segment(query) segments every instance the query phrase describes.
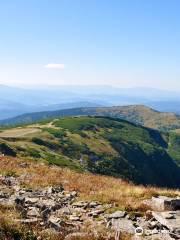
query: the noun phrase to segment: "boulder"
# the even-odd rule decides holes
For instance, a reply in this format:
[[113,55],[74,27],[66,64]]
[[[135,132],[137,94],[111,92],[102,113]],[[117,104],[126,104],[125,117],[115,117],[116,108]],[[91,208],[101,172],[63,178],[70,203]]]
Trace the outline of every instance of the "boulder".
[[164,211],[171,210],[173,211],[180,210],[180,198],[172,198],[164,196],[160,196],[156,197],[152,197],[152,199],[150,200],[145,200],[144,203],[148,205],[153,209],[157,211]]

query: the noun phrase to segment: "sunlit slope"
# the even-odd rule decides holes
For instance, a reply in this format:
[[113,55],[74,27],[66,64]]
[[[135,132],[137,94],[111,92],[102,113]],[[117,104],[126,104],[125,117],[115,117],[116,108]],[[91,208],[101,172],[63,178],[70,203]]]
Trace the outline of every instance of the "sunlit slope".
[[17,156],[25,158],[31,158],[37,161],[44,161],[48,163],[71,168],[80,171],[85,171],[118,177],[138,183],[163,186],[180,187],[180,170],[175,163],[172,158],[167,152],[169,138],[169,134],[163,134],[157,131],[136,125],[123,120],[105,117],[87,117],[67,117],[39,123],[21,127],[5,129],[1,130],[0,135],[0,152],[6,155]]

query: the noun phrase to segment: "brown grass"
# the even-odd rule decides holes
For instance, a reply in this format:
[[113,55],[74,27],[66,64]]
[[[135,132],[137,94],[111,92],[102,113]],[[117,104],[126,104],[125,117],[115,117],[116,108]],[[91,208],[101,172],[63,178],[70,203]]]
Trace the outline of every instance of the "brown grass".
[[[153,187],[135,186],[134,184],[123,181],[123,180],[105,176],[95,175],[88,173],[78,173],[71,170],[64,168],[63,170],[62,168],[49,166],[43,163],[37,163],[21,159],[13,158],[0,157],[0,174],[7,175],[14,175],[19,176],[22,185],[34,188],[50,186],[62,184],[66,190],[74,190],[78,191],[80,199],[93,200],[100,201],[106,203],[113,203],[115,207],[122,209],[126,209],[131,211],[142,210],[146,210],[146,207],[143,205],[141,200],[149,198],[153,196],[159,195],[176,196],[180,196],[180,191],[176,190],[166,189],[157,188]],[[25,168],[21,168],[20,164],[27,162],[29,165]]]

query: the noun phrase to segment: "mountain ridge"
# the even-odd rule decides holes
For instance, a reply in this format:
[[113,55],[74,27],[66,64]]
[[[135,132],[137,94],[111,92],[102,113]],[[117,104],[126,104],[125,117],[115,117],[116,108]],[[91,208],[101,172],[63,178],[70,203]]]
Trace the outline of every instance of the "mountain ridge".
[[[36,161],[43,161],[60,166],[65,166],[80,171],[87,171],[104,175],[108,175],[131,181],[138,184],[162,186],[167,187],[180,188],[180,169],[168,151],[169,141],[169,137],[168,133],[162,133],[156,130],[136,125],[125,120],[117,119],[109,117],[91,116],[78,116],[72,117],[55,118],[55,119],[15,128],[1,129],[0,136],[0,149],[1,153],[22,158],[30,158]],[[176,154],[176,149],[172,149],[174,150]]]
[[66,109],[53,111],[47,111],[25,114],[21,115],[13,118],[0,121],[0,125],[4,125],[4,126],[16,124],[26,124],[35,122],[41,120],[45,120],[49,118],[68,116],[75,116],[79,115],[81,116],[85,115],[96,116],[105,116],[118,118],[126,120],[143,126],[160,130],[165,131],[176,129],[180,128],[180,116],[174,113],[164,112],[160,112],[158,111],[143,105],[129,105],[127,106],[101,107],[91,107]]

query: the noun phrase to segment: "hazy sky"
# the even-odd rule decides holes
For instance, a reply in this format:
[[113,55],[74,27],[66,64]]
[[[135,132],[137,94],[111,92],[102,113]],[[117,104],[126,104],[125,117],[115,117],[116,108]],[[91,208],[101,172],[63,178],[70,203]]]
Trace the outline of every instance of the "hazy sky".
[[0,2],[0,84],[16,84],[20,83],[27,84],[109,84],[122,87],[144,86],[180,90],[180,0],[28,0],[6,0]]

